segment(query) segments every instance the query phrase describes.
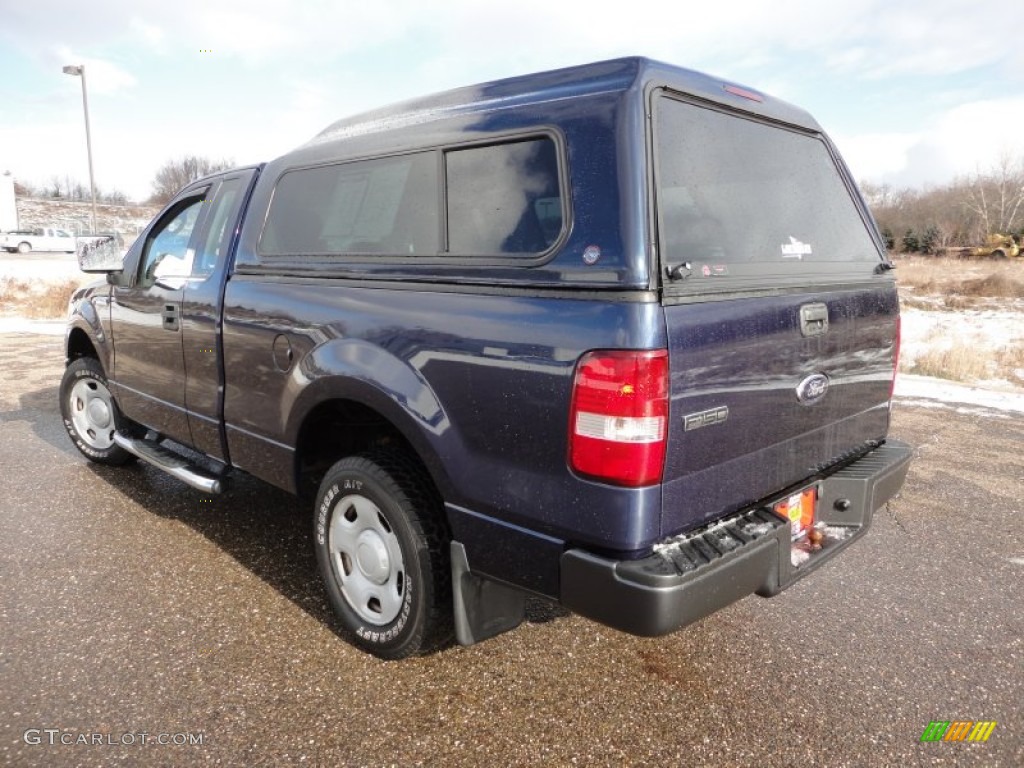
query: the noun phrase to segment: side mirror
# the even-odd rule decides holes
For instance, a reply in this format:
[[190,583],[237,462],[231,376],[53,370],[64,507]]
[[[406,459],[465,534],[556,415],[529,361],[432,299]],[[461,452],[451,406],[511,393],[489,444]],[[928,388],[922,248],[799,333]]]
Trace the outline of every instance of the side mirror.
[[102,237],[86,241],[80,240],[76,249],[76,254],[80,270],[87,273],[105,273],[118,272],[123,269],[123,254],[114,237]]

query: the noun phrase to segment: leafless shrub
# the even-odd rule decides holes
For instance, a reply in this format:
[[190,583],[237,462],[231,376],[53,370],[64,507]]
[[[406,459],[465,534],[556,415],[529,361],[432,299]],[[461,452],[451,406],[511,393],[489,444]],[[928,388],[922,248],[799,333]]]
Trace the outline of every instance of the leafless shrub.
[[951,347],[944,349],[932,349],[916,357],[913,363],[908,369],[909,373],[967,382],[990,378],[990,351],[958,342]]
[[69,300],[72,294],[79,286],[79,282],[75,280],[67,280],[59,283],[48,284],[42,291],[30,293],[25,302],[25,313],[29,318],[44,319],[58,319],[66,316]]
[[1024,280],[1009,276],[1004,272],[996,272],[982,278],[964,281],[959,292],[961,295],[994,298],[1024,298]]
[[46,283],[39,287],[34,287],[30,284],[10,277],[0,278],[0,311],[5,314],[20,315],[35,319],[59,319],[65,315],[70,296],[80,285],[79,281],[70,279],[54,283]]
[[[957,310],[975,307],[985,302],[978,300],[989,299],[1024,298],[1024,259],[1003,262],[988,260],[960,260],[945,258],[904,258],[899,260],[896,272],[902,300],[905,306],[918,306],[923,309],[938,308]],[[939,300],[939,307],[924,307],[929,296]]]
[[1024,349],[1018,345],[1006,346],[994,349],[957,341],[949,348],[930,349],[919,355],[902,370],[909,373],[971,383],[982,380],[1000,379],[1018,384],[1024,381]]
[[1024,384],[1024,346],[1017,345],[1002,348],[996,355],[996,364],[1003,377],[1012,382]]
[[0,280],[0,302],[8,301],[15,297],[18,297],[30,291],[31,287],[29,284],[10,277],[2,277]]

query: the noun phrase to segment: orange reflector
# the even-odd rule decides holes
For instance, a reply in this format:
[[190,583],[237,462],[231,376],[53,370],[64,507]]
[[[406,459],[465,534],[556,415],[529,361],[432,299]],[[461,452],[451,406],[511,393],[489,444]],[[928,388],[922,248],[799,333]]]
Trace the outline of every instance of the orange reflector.
[[792,530],[792,535],[796,538],[814,525],[814,521],[817,495],[816,488],[812,487],[776,503],[773,507],[773,511],[780,516],[790,521]]

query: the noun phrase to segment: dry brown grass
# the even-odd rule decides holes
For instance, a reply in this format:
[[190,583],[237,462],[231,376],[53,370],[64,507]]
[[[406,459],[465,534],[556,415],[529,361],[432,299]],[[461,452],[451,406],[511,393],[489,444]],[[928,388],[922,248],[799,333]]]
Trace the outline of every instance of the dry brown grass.
[[9,277],[0,277],[0,301],[8,300],[15,295],[19,295],[31,290],[31,284]]
[[1004,347],[996,353],[996,364],[1001,372],[1005,373],[1007,379],[1017,384],[1024,385],[1024,346],[1018,345],[1008,347]]
[[995,350],[959,342],[955,342],[950,348],[931,349],[917,356],[906,368],[905,372],[969,383],[996,378],[1008,381],[1019,386],[1024,384],[1024,349],[1018,346],[1001,347]]
[[1009,275],[1004,272],[996,272],[981,278],[973,279],[964,281],[959,292],[961,295],[992,298],[1024,298],[1024,269],[1020,269],[1020,275]]
[[1024,259],[1004,261],[984,260],[965,260],[935,257],[902,257],[897,262],[896,275],[905,306],[926,309],[946,309],[957,310],[985,305],[986,300],[1011,299],[1024,299]]
[[34,319],[59,319],[65,316],[70,296],[81,284],[76,280],[68,280],[34,286],[23,281],[7,277],[0,279],[0,314],[11,315],[18,315]]
[[[932,257],[900,257],[896,271],[902,307],[927,311],[997,310],[1001,312],[1024,311],[1024,258],[1013,260],[968,260]],[[1019,386],[1024,385],[1024,347],[1012,333],[1007,346],[995,346],[985,343],[955,341],[952,346],[942,343],[942,339],[926,339],[923,350],[906,367],[907,372],[967,382],[995,379],[1006,380]]]
[[918,356],[908,368],[909,373],[967,382],[990,378],[990,351],[956,341],[952,347],[944,349],[931,349]]

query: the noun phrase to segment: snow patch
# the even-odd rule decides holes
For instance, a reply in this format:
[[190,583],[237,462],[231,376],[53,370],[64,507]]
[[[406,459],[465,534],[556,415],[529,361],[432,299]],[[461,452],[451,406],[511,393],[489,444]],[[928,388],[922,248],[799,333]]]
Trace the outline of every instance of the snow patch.
[[35,320],[17,317],[0,318],[0,334],[29,334],[53,336],[63,336],[67,326],[65,320]]
[[916,405],[926,407],[935,407],[974,406],[966,409],[953,408],[963,413],[992,416],[991,410],[1012,413],[1024,413],[1024,392],[1018,389],[1011,391],[1003,391],[960,384],[943,379],[905,374],[898,374],[896,381],[895,396],[901,405]]

